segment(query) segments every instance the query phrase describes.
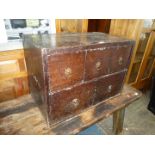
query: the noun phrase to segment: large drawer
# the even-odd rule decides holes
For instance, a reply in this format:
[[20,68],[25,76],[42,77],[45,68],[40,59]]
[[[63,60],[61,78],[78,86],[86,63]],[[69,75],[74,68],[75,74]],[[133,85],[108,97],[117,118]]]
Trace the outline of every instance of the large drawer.
[[91,83],[87,84],[83,84],[79,86],[73,87],[73,88],[68,90],[64,90],[60,92],[58,92],[50,96],[50,116],[52,117],[49,117],[53,120],[59,119],[71,114],[75,114],[81,110],[82,109],[84,109],[89,106],[93,104],[94,101],[95,83]]
[[125,73],[126,72],[120,72],[106,77],[83,84],[73,87],[69,89],[65,89],[61,91],[50,95],[50,105],[49,103],[50,114],[49,114],[51,119],[54,120],[58,120],[65,117],[70,115],[74,115],[78,113],[82,110],[108,98],[117,94],[121,91],[122,86]]

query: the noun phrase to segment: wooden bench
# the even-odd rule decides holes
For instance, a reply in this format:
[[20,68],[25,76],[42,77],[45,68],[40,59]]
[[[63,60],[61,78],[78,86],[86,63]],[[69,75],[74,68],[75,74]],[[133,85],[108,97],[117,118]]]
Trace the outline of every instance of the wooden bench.
[[73,117],[71,117],[64,121],[56,124],[54,125],[50,128],[47,124],[45,119],[41,113],[38,106],[34,101],[31,95],[26,95],[13,100],[8,101],[0,103],[0,134],[36,134],[76,134],[78,133],[85,128],[113,114],[113,130],[115,134],[119,134],[122,131],[123,127],[124,116],[125,108],[134,101],[140,98],[141,94],[141,92],[137,90],[126,85],[125,87],[124,85],[123,91],[118,95],[114,97],[99,103],[99,104],[95,105],[88,109]]

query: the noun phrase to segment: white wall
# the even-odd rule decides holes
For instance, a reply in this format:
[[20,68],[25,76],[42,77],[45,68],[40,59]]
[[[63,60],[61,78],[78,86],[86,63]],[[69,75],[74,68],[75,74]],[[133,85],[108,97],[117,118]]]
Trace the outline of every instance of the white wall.
[[5,28],[5,24],[3,19],[0,19],[0,43],[6,43],[7,41],[7,36]]
[[55,19],[51,19],[49,20],[52,33],[56,33],[56,26]]

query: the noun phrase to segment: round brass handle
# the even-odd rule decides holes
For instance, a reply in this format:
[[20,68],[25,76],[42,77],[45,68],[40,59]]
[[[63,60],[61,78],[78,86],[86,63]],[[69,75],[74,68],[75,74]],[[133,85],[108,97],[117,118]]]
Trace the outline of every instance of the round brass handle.
[[70,69],[69,67],[65,69],[65,74],[68,79],[71,75],[72,73],[71,67]]
[[74,99],[66,105],[64,110],[66,111],[64,112],[71,112],[77,108],[80,104],[80,100],[76,98]]
[[77,99],[73,99],[70,103],[71,104],[75,107],[73,108],[77,108],[79,106],[80,102],[80,100],[76,98]]
[[109,85],[108,88],[108,89],[109,94],[112,90],[112,85]]
[[99,70],[101,69],[101,62],[98,61],[96,64],[96,69]]
[[121,57],[120,56],[118,61],[119,65],[122,65],[123,63],[123,58]]

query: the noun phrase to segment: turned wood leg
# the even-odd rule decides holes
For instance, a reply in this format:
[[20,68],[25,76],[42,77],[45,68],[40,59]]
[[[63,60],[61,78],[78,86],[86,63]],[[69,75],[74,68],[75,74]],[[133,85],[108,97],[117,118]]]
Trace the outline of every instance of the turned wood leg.
[[120,134],[121,133],[123,129],[124,117],[125,112],[125,108],[118,110],[117,111],[113,113],[113,130],[114,134]]

